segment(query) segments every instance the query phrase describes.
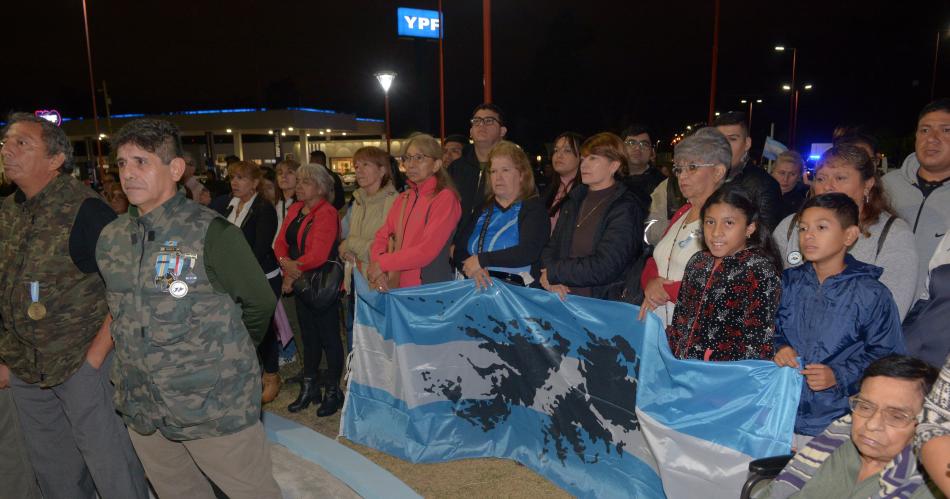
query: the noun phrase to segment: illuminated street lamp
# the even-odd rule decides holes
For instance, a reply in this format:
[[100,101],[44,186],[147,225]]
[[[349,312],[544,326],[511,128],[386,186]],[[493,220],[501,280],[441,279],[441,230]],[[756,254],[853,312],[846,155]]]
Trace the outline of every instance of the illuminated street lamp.
[[782,90],[792,92],[792,105],[790,131],[790,147],[793,147],[796,133],[799,96],[801,90],[809,91],[813,89],[813,84],[809,83],[805,83],[801,87],[797,87],[787,84],[782,85]]
[[[789,142],[789,147],[794,147],[795,141],[795,130],[796,118],[795,114],[797,106],[797,91],[791,97],[790,107]],[[782,90],[789,91],[796,87],[797,82],[796,78],[797,58],[797,48],[791,47],[792,54],[791,85],[783,85]],[[783,45],[775,45],[775,51],[780,52],[784,52],[788,49]]]
[[752,120],[753,104],[759,104],[763,103],[763,99],[746,98],[748,99],[741,99],[739,103],[748,105],[747,120],[747,124],[749,128],[751,134]]
[[385,126],[386,130],[387,152],[390,152],[391,146],[390,115],[389,106],[388,93],[396,76],[396,72],[386,71],[375,73],[375,76],[380,84],[384,92],[385,110]]

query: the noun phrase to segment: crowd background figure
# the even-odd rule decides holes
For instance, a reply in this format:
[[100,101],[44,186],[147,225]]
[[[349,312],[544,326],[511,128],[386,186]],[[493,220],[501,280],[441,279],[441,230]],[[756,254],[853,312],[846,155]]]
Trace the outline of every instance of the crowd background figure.
[[[885,471],[877,467],[903,455],[918,456],[935,484],[948,492],[946,469],[950,437],[948,379],[950,340],[943,327],[950,318],[950,235],[950,98],[926,105],[918,117],[915,150],[898,169],[882,176],[876,139],[857,128],[836,132],[833,146],[820,157],[811,176],[800,154],[790,150],[779,155],[769,172],[750,157],[752,139],[744,113],[725,113],[675,144],[668,178],[656,162],[657,137],[643,124],[631,124],[618,135],[606,131],[587,137],[569,130],[552,139],[549,175],[539,176],[522,148],[508,139],[509,121],[499,106],[487,102],[473,109],[468,135],[451,135],[441,142],[427,134],[412,134],[396,158],[374,146],[355,151],[356,187],[349,196],[322,151],[314,151],[306,164],[286,158],[271,167],[228,157],[227,177],[202,179],[194,158],[174,147],[150,146],[133,134],[130,144],[157,156],[181,190],[170,199],[207,206],[238,231],[277,303],[262,334],[252,334],[260,373],[258,406],[273,401],[284,382],[278,374],[281,349],[274,314],[284,314],[292,327],[302,367],[294,379],[300,386],[291,413],[316,405],[318,418],[335,414],[343,405],[344,352],[353,345],[353,272],[361,272],[377,292],[457,279],[473,279],[477,291],[502,282],[547,290],[565,301],[583,297],[639,304],[641,321],[652,310],[666,325],[670,349],[676,357],[706,361],[764,359],[799,370],[804,377],[793,446],[803,450],[816,435],[873,432],[883,379],[919,379],[922,387],[934,382],[930,369],[944,368],[932,391],[922,389],[910,412],[923,414],[888,455],[870,460],[857,441],[853,450],[864,465],[857,481]],[[4,130],[3,161],[16,188],[0,210],[0,225],[14,207],[42,194],[47,184],[68,184],[83,212],[101,212],[99,231],[117,215],[140,217],[142,197],[126,163],[99,178],[98,196],[58,171],[71,167],[69,151],[46,125],[19,115]],[[32,426],[29,390],[39,382],[19,367],[15,328],[6,321],[0,334],[0,421],[7,455],[30,455],[42,494],[58,498],[47,463],[35,464],[56,445],[36,437],[42,426]],[[334,260],[346,268],[339,298],[317,310],[295,295],[294,282]],[[88,459],[68,464],[88,489],[109,490]],[[130,483],[141,484],[140,461],[129,455]],[[20,244],[19,234],[3,234],[0,252]],[[132,447],[153,457],[148,443],[132,432]],[[89,280],[90,268],[72,253],[77,275]],[[109,323],[86,331],[86,339],[109,333]],[[33,483],[17,485],[25,498],[38,493]],[[896,421],[893,411],[882,417],[882,428]],[[151,457],[142,459],[147,471],[157,462]],[[95,363],[112,361],[111,352]]]

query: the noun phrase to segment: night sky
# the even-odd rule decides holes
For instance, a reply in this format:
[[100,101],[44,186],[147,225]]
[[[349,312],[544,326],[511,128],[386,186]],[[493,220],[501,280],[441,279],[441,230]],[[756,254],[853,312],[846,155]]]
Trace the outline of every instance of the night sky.
[[[376,1],[114,1],[88,0],[96,86],[106,79],[114,113],[157,113],[196,109],[302,106],[331,109],[382,118],[384,97],[372,73],[389,68],[399,73],[391,93],[393,133],[398,137],[417,130],[438,134],[438,43],[396,37],[396,6],[436,9],[434,0]],[[634,1],[494,0],[493,5],[494,100],[508,113],[509,137],[534,152],[564,129],[587,133],[620,129],[630,120],[650,123],[662,139],[706,118],[709,94],[713,1]],[[798,47],[798,81],[814,83],[814,91],[801,95],[798,149],[811,142],[824,142],[838,123],[861,123],[870,128],[893,154],[906,154],[918,111],[929,100],[936,33],[950,29],[950,1],[722,1],[717,110],[741,110],[740,97],[764,98],[753,110],[753,137],[758,148],[772,121],[779,141],[787,135],[789,100],[780,85],[790,80],[791,54],[772,50],[777,43]],[[57,108],[67,117],[92,116],[80,0],[12,3],[4,8],[6,44],[0,111]],[[445,0],[446,116],[448,133],[468,133],[467,118],[482,96],[481,0]],[[937,78],[937,96],[950,96],[950,35],[942,37]]]

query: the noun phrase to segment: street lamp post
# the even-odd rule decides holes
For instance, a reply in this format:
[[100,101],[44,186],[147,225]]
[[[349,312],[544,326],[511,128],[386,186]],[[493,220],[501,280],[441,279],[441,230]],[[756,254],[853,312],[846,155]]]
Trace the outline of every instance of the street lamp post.
[[797,118],[800,90],[811,91],[814,85],[807,83],[799,87],[787,84],[782,85],[782,90],[791,92],[792,98],[791,120],[789,136],[790,140],[789,147],[794,149],[797,124]]
[[375,76],[380,84],[384,92],[385,112],[386,144],[387,142],[387,153],[389,153],[391,148],[390,114],[388,93],[396,76],[396,73],[391,71],[383,71],[375,74]]
[[748,99],[741,99],[740,103],[744,104],[748,104],[747,123],[751,134],[752,121],[753,103],[759,104],[763,103],[763,99],[754,99],[750,98]]
[[[792,56],[791,85],[791,89],[796,89],[792,96],[790,104],[789,129],[789,147],[794,147],[795,139],[795,133],[797,105],[798,94],[797,89],[796,68],[797,70],[797,48],[791,46]],[[775,46],[775,50],[779,52],[784,52],[787,47],[780,45]]]

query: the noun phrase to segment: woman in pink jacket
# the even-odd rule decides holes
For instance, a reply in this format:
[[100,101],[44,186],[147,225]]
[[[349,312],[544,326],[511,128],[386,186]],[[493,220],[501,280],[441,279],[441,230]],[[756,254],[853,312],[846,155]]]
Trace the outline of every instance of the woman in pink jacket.
[[402,159],[408,181],[408,188],[397,198],[389,212],[385,221],[376,234],[370,250],[371,263],[367,271],[367,278],[374,289],[380,291],[451,280],[453,272],[449,262],[450,240],[461,216],[460,202],[450,178],[443,168],[441,147],[438,141],[429,135],[416,135],[407,142]]

